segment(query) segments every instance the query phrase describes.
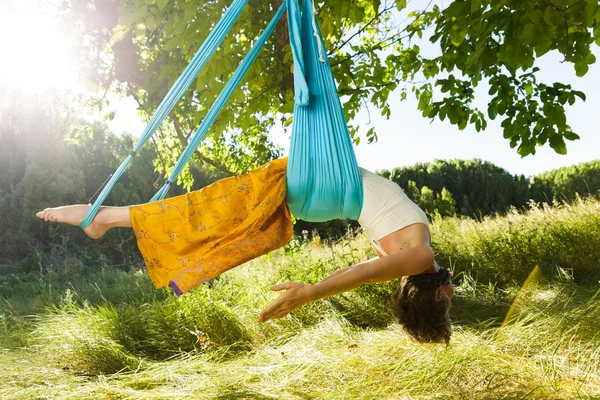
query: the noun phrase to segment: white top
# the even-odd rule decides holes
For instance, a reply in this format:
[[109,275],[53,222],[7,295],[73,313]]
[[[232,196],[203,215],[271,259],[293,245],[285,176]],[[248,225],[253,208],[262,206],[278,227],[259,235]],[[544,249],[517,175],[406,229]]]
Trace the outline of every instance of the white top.
[[363,207],[358,222],[369,237],[378,251],[384,255],[388,255],[381,248],[379,240],[396,231],[417,223],[425,224],[429,229],[429,222],[424,212],[413,202],[409,198],[397,184],[392,181],[359,167],[361,174],[364,190],[364,196]]

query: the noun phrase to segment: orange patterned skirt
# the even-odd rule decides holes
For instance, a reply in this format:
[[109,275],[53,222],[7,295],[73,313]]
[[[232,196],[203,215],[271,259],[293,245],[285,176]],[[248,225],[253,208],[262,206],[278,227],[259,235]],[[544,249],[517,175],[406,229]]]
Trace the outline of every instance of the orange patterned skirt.
[[160,201],[129,207],[130,215],[138,246],[142,254],[154,286],[159,288],[169,285],[179,295],[236,266],[281,247],[292,238],[293,227],[289,210],[285,202],[287,157],[273,161],[242,176],[227,178],[194,192]]

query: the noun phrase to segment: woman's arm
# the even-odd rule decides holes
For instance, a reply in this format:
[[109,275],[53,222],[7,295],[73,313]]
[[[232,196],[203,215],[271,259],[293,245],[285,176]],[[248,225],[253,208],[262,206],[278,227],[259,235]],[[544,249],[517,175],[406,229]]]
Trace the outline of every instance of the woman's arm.
[[355,267],[357,265],[355,265],[347,267],[343,268],[342,268],[332,273],[320,281],[323,282],[329,280],[343,273],[347,272],[351,269]]
[[423,272],[433,264],[434,260],[434,256],[432,250],[427,246],[419,246],[405,249],[404,249],[390,255],[379,258],[374,258],[364,262],[355,265],[336,276],[326,278],[317,284],[312,286],[310,302],[312,301],[348,291],[352,290],[365,284],[389,281],[404,276],[417,274]]
[[[321,282],[323,282],[332,278],[342,273],[344,273],[353,268],[354,268],[355,265],[347,267],[343,268],[342,268],[336,271],[324,278]],[[373,249],[379,258],[380,258],[384,257],[384,255],[374,247],[373,248]],[[378,258],[376,257],[371,260]]]
[[271,319],[283,317],[295,309],[309,302],[352,290],[366,284],[386,281],[398,278],[402,276],[418,274],[424,271],[433,264],[434,258],[432,250],[427,246],[423,245],[405,249],[381,258],[375,258],[338,271],[324,279],[316,285],[307,285],[291,282],[273,286],[272,291],[287,290],[277,300],[270,305],[261,313],[259,321],[263,322]]

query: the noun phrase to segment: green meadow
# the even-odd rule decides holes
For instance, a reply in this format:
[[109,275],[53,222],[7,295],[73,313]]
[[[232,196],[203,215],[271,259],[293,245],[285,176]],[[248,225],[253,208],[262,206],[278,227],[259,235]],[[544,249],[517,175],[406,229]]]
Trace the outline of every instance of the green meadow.
[[[155,290],[144,270],[104,268],[90,272],[76,264],[57,266],[49,271],[0,276],[0,399],[518,399],[541,399],[600,398],[600,203],[590,198],[566,204],[532,205],[527,213],[514,212],[478,221],[466,218],[435,218],[432,225],[433,245],[439,263],[453,270],[457,293],[451,313],[455,329],[450,345],[419,344],[410,339],[392,319],[388,309],[388,298],[397,282],[364,286],[358,290],[306,305],[285,318],[262,324],[257,322],[259,312],[278,296],[268,288],[275,283],[290,281],[315,283],[332,271],[374,256],[364,235],[349,233],[345,238],[331,242],[318,237],[308,240],[297,238],[282,249],[237,268],[179,298],[164,290]],[[523,285],[536,265],[540,271]]]

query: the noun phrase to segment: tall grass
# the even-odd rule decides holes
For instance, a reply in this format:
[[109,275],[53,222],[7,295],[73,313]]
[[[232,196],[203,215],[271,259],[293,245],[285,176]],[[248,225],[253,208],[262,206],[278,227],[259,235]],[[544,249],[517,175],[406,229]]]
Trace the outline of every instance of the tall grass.
[[578,199],[572,203],[530,205],[530,210],[523,214],[514,209],[504,217],[487,217],[480,222],[465,218],[451,218],[436,220],[432,227],[433,246],[439,263],[450,267],[457,274],[463,271],[469,271],[480,282],[493,282],[501,285],[516,284],[523,281],[535,266],[539,265],[546,275],[554,275],[566,271],[582,282],[597,283],[600,278],[600,204],[595,198]]
[[[588,198],[569,205],[540,206],[523,215],[515,213],[478,222],[466,219],[435,220],[432,230],[437,259],[456,270],[457,296],[452,312],[456,330],[450,347],[415,344],[393,323],[386,304],[396,282],[373,285],[304,306],[285,318],[260,325],[256,320],[261,310],[278,296],[268,288],[275,283],[290,281],[315,283],[333,271],[375,255],[363,236],[328,244],[301,241],[235,269],[177,299],[167,290],[154,291],[146,274],[121,272],[105,269],[84,277],[30,275],[0,279],[0,293],[4,299],[0,309],[0,362],[11,366],[0,369],[0,398],[30,398],[66,395],[76,398],[454,398],[563,398],[600,396],[600,295],[590,280],[599,277],[600,207],[597,201]],[[533,265],[541,265],[546,281],[520,291],[515,316],[504,326],[500,326],[514,297]],[[82,382],[73,373],[100,377]],[[30,385],[16,384],[19,378]]]
[[[333,399],[417,398],[470,399],[513,398],[597,398],[600,394],[600,342],[595,327],[600,321],[600,305],[598,294],[567,283],[532,288],[522,297],[518,318],[500,328],[481,324],[457,326],[451,346],[417,345],[393,326],[376,330],[357,328],[334,313],[315,324],[300,330],[292,336],[255,344],[252,351],[239,353],[234,357],[224,357],[222,352],[197,353],[158,362],[140,359],[139,364],[133,363],[129,372],[74,383],[72,372],[46,366],[51,375],[43,378],[32,363],[40,361],[29,354],[29,366],[23,360],[17,363],[20,379],[30,382],[47,381],[48,385],[31,385],[16,391],[0,384],[0,396],[7,398],[16,393],[26,398],[61,395],[81,399],[108,398],[131,399],[154,398],[253,398],[302,399],[306,398]],[[483,286],[465,289],[473,293],[485,290]],[[0,371],[0,381],[4,381],[10,371]]]

